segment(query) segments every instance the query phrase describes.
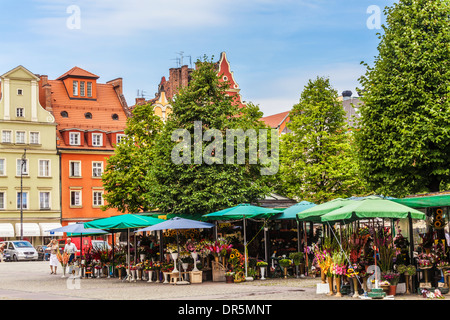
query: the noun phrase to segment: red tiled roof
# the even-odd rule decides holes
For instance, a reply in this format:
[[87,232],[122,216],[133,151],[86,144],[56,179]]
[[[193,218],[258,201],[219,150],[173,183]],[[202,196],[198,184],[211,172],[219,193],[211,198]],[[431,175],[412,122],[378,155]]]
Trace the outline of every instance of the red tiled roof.
[[264,121],[267,124],[272,128],[277,128],[288,115],[290,112],[291,111],[288,111],[284,112],[268,116],[260,118],[260,121]]
[[86,77],[98,79],[100,77],[83,69],[76,66],[74,67],[59,77],[57,80],[61,80],[69,76],[80,77]]
[[[111,84],[96,84],[97,88],[97,100],[92,100],[70,99],[62,80],[48,80],[51,87],[52,110],[56,121],[58,123],[57,132],[59,147],[65,147],[90,149],[87,145],[74,147],[65,145],[59,130],[75,128],[82,130],[102,130],[108,132],[121,131],[125,130],[127,117],[124,111],[117,95]],[[95,150],[112,149],[112,147],[108,141],[103,147],[94,147]],[[89,111],[92,115],[92,119],[85,119],[85,113]],[[62,117],[61,112],[66,111],[69,117]],[[118,120],[111,119],[113,114],[118,114]]]

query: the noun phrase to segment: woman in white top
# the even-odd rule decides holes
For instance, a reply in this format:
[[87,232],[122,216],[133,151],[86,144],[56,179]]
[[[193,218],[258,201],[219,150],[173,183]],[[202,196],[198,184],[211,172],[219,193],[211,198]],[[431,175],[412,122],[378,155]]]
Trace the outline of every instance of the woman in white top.
[[57,258],[57,253],[59,249],[59,247],[56,239],[53,239],[47,246],[51,249],[50,258],[49,260],[50,264],[51,274],[56,274],[57,267],[59,263],[58,259]]

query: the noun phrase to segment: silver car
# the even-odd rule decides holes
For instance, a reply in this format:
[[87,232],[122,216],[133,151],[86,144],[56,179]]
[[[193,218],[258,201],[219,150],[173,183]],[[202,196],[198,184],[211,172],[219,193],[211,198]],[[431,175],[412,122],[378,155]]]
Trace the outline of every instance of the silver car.
[[6,243],[5,252],[10,254],[10,261],[29,260],[38,260],[38,253],[31,243],[27,241],[21,240],[15,240],[11,241],[5,241],[1,243]]

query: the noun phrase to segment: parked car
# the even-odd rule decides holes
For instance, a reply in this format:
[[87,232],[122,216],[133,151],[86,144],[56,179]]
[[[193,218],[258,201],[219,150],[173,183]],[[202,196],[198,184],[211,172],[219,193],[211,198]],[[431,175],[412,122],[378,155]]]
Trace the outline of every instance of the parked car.
[[41,245],[36,248],[36,249],[38,253],[38,260],[44,261],[49,261],[50,257],[50,255],[51,249],[45,245]]
[[3,241],[6,245],[5,251],[10,257],[10,261],[29,260],[38,260],[38,253],[29,241],[21,240],[14,240],[12,241]]

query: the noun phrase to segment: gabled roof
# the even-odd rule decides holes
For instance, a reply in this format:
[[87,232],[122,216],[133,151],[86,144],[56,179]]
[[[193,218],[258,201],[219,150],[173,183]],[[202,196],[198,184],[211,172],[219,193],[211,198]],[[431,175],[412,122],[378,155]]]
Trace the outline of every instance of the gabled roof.
[[21,65],[18,66],[0,76],[2,78],[9,78],[9,76],[13,74],[19,72],[17,71],[22,71],[22,75],[23,73],[27,78],[29,77],[35,79],[35,80],[39,80],[39,77]]
[[282,123],[289,115],[290,111],[287,111],[280,113],[264,117],[260,118],[261,119],[259,120],[264,122],[272,128],[278,128]]
[[75,77],[90,78],[97,79],[100,77],[96,75],[83,69],[76,66],[71,69],[56,79],[58,80],[62,80],[68,77]]

